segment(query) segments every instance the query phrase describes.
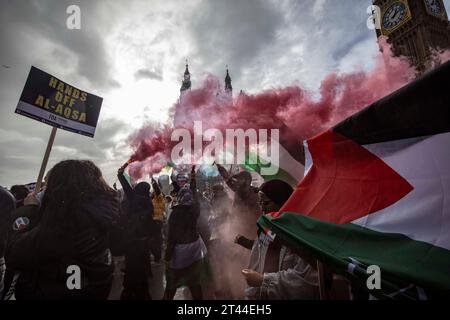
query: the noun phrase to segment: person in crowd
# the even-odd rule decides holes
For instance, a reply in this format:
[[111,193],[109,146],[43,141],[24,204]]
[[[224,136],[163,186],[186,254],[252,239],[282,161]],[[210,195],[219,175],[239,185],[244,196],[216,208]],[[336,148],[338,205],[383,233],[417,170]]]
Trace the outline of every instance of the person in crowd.
[[[209,265],[211,257],[212,250],[211,243],[212,245],[211,238],[212,233],[209,221],[212,214],[212,207],[210,202],[205,195],[206,192],[202,193],[198,190],[197,185],[197,179],[196,166],[194,165],[191,170],[190,183],[190,187],[193,192],[194,196],[194,200],[197,204],[199,209],[199,216],[197,220],[197,228],[198,232],[204,243],[206,247],[208,266]],[[213,278],[209,277],[208,281],[204,281],[202,284],[202,288],[203,298],[207,300],[211,300],[215,298],[215,286]]]
[[161,191],[164,195],[169,195],[170,193],[170,179],[169,175],[165,174],[160,174],[158,177],[157,181]]
[[168,222],[168,238],[165,259],[167,264],[166,277],[167,282],[164,297],[167,300],[172,300],[178,287],[186,286],[190,289],[193,300],[202,300],[203,296],[201,284],[209,278],[209,267],[206,257],[207,251],[204,243],[197,230],[197,220],[199,216],[199,207],[186,175],[180,174],[176,178],[176,183],[179,188],[176,203],[174,206]]
[[258,198],[251,184],[252,182],[252,177],[250,173],[246,171],[243,171],[231,176],[225,168],[219,164],[216,165],[220,174],[228,186],[234,193],[231,214],[231,220],[236,223],[235,227],[237,227],[236,231],[244,235],[251,237],[257,232],[256,222],[260,215],[258,204]]
[[152,236],[150,240],[150,248],[154,258],[154,263],[159,263],[161,259],[162,246],[163,244],[162,231],[163,225],[166,219],[165,204],[165,196],[162,192],[158,182],[152,177],[151,181],[153,190],[152,197],[152,202],[154,209],[154,213],[153,217],[154,221],[154,231]]
[[211,237],[211,229],[209,223],[209,218],[212,211],[212,207],[208,200],[201,193],[197,193],[196,200],[199,206],[200,213],[197,222],[197,228],[207,248],[209,248],[210,241]]
[[209,226],[209,218],[211,214],[212,209],[210,204],[207,198],[203,194],[198,191],[196,179],[196,167],[195,165],[191,167],[191,172],[189,184],[190,188],[192,191],[194,196],[194,200],[198,207],[199,211],[199,215],[197,221],[197,229],[208,250],[208,248],[210,241],[211,234],[211,230]]
[[30,192],[29,192],[28,188],[24,185],[15,185],[11,187],[10,191],[16,200],[16,207],[18,208],[22,206],[23,206],[23,202],[24,200]]
[[[273,300],[277,299],[312,300],[319,298],[318,277],[317,271],[307,262],[314,260],[309,258],[305,259],[305,253],[300,256],[295,252],[285,245],[275,236],[271,233],[260,229],[258,239],[254,242],[241,236],[237,237],[236,241],[242,243],[247,247],[251,244],[252,250],[249,268],[242,271],[248,286],[246,290],[246,298],[250,300]],[[260,208],[263,214],[267,214],[279,211],[282,206],[289,198],[293,191],[292,187],[288,184],[280,180],[273,180],[264,183],[259,189],[258,195]]]
[[245,170],[234,175],[230,175],[226,169],[222,165],[217,164],[218,171],[228,186],[233,192],[233,199],[231,207],[230,215],[225,231],[221,235],[229,248],[226,250],[227,272],[223,272],[224,282],[232,292],[228,299],[245,299],[243,294],[246,286],[245,282],[242,278],[236,277],[247,264],[250,258],[250,253],[251,252],[233,243],[235,234],[239,234],[249,238],[254,238],[257,232],[257,221],[261,214],[258,205],[258,198],[252,186],[252,177],[250,173]]
[[162,231],[163,235],[163,245],[164,245],[168,236],[168,221],[170,217],[173,207],[174,202],[172,196],[170,195],[166,195],[165,198],[165,207],[166,217],[166,221],[163,225]]
[[217,184],[212,187],[212,193],[211,205],[213,212],[209,222],[211,227],[210,252],[209,257],[211,265],[214,285],[215,289],[215,295],[217,299],[228,299],[233,296],[231,289],[235,281],[231,273],[227,272],[224,272],[224,263],[229,264],[229,262],[224,262],[224,257],[231,256],[230,245],[225,238],[225,234],[229,232],[231,212],[231,205],[232,201],[222,184]]
[[106,184],[99,169],[93,162],[84,160],[65,160],[52,167],[42,204],[37,198],[35,192],[24,198],[24,205],[13,213],[5,257],[7,270],[15,273],[15,299],[106,299],[111,288],[113,268],[109,246],[109,233],[119,214],[119,204],[115,191]]
[[180,187],[177,182],[177,177],[179,176],[181,177],[180,173],[178,173],[174,170],[171,175],[171,189],[170,194],[175,202],[179,189],[180,191]]
[[0,300],[2,300],[4,290],[5,286],[4,280],[5,278],[6,266],[4,257],[6,248],[6,243],[8,232],[8,228],[11,223],[11,215],[15,208],[16,201],[13,195],[6,189],[0,186]]
[[125,224],[125,234],[124,238],[126,242],[124,245],[125,261],[125,272],[123,286],[123,290],[121,296],[121,300],[151,300],[149,289],[148,280],[152,275],[150,261],[150,255],[149,240],[152,236],[153,226],[153,216],[154,210],[150,194],[150,184],[143,182],[138,183],[134,188],[129,184],[124,175],[124,171],[128,164],[128,162],[118,170],[118,177],[119,181],[122,186],[125,196],[123,207],[125,211],[124,218],[121,222]]
[[215,234],[219,234],[220,227],[227,223],[230,218],[231,212],[231,208],[230,204],[232,201],[228,195],[223,185],[221,184],[217,184],[212,187],[212,193],[211,204],[213,212],[210,218],[210,224],[212,228],[213,237],[219,236]]

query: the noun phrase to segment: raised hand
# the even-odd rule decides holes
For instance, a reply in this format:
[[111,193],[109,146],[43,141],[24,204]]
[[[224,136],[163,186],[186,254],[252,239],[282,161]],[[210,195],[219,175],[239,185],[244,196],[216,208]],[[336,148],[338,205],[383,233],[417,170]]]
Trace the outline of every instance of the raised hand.
[[40,202],[35,192],[31,192],[33,193],[28,194],[26,198],[25,198],[23,203],[24,203],[25,206],[29,205],[33,205],[40,206]]
[[245,269],[241,271],[247,283],[250,287],[261,287],[263,282],[264,278],[263,274],[260,273],[250,269]]

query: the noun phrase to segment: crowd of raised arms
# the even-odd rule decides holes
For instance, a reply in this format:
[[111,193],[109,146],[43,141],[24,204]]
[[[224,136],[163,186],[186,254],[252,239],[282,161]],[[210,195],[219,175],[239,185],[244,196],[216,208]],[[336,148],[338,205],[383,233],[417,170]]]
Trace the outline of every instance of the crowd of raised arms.
[[[260,300],[285,299],[320,299],[318,263],[315,259],[291,247],[257,224],[259,216],[278,211],[293,193],[293,187],[280,180],[267,181],[258,187],[252,186],[252,175],[246,171],[232,174],[219,164],[215,165],[222,179],[211,186],[208,192],[198,192],[195,167],[165,177],[168,185],[162,186],[162,176],[147,182],[131,183],[125,172],[127,164],[117,170],[119,185],[115,183],[112,188],[106,183],[99,168],[90,160],[64,160],[48,171],[41,189],[30,192],[26,186],[15,185],[9,189],[0,187],[0,248],[1,276],[0,299],[111,299],[115,280],[120,277],[120,292],[116,297],[125,300],[174,299],[181,288],[188,288],[192,299],[237,299]],[[348,283],[342,280],[342,286],[336,285],[333,291],[336,298],[348,298]],[[165,281],[156,281],[154,269],[163,268]],[[151,287],[159,285],[162,295],[152,296]],[[329,271],[325,276],[333,278],[333,274]]]

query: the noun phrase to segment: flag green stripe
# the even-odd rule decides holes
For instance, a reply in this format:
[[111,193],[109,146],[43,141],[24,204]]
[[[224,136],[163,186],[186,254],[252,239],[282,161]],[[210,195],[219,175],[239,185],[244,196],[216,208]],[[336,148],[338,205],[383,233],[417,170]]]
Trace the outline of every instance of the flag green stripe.
[[[414,284],[426,289],[429,294],[437,296],[450,296],[450,251],[427,243],[413,240],[401,234],[391,234],[374,231],[351,223],[342,225],[325,222],[295,213],[284,213],[281,217],[275,218],[264,216],[259,219],[258,223],[263,227],[270,229],[293,248],[300,248],[332,267],[336,273],[340,273],[365,283],[367,278],[366,267],[370,265],[378,265],[381,269],[381,278],[382,284],[381,291],[372,292],[375,296],[385,298],[391,293],[410,284]],[[362,264],[362,268],[357,268],[353,275],[347,272],[352,257]]]
[[[245,163],[242,167],[248,170],[253,171],[257,173],[266,181],[277,180],[275,179],[281,180],[289,184],[293,187],[297,186],[299,182],[299,178],[297,178],[286,169],[282,166],[288,164],[280,159],[280,166],[276,169],[278,169],[277,173],[273,175],[261,175],[261,171],[264,166],[263,163],[267,163],[267,161],[262,162],[261,159],[263,159],[259,155],[252,153],[252,156],[257,160],[256,163],[250,163],[250,159],[251,155],[246,158]],[[302,164],[297,164],[300,165]]]
[[287,172],[281,168],[278,168],[278,170],[277,174],[269,176],[270,175],[261,175],[261,167],[257,164],[245,164],[243,167],[248,170],[250,170],[260,174],[264,181],[269,181],[277,179],[280,180],[284,181],[294,187],[298,185],[299,181]]

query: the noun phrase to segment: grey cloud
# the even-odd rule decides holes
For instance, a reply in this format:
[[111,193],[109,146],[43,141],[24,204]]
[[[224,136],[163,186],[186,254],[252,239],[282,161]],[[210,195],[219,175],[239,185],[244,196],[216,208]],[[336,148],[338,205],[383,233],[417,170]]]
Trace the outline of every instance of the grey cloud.
[[[365,2],[358,0],[336,1],[325,1],[319,16],[309,1],[286,0],[281,2],[280,6],[285,14],[285,21],[279,30],[277,40],[256,65],[250,65],[246,70],[248,76],[244,83],[251,86],[251,81],[261,72],[261,79],[258,83],[263,84],[265,88],[298,82],[310,89],[316,89],[326,74],[337,70],[340,60],[351,52],[353,47],[369,39],[376,41],[375,33],[366,27],[366,9],[370,1]],[[290,50],[296,47],[300,48],[300,52]],[[372,46],[367,50],[373,50]]]
[[39,162],[39,156],[43,155],[45,146],[45,142],[38,138],[33,138],[19,133],[8,136],[7,137],[5,131],[1,130],[0,147],[1,152],[0,155],[0,185],[6,186],[10,186],[14,184],[23,184],[31,182],[37,177],[40,163]]
[[[10,185],[18,183],[27,183],[36,179],[50,130],[50,126],[42,125],[35,123],[28,122],[28,127],[22,127],[22,132],[16,131],[6,131],[0,130],[3,136],[0,140],[0,150],[2,150],[0,157],[0,185]],[[100,166],[115,160],[114,156],[124,155],[126,151],[117,148],[121,144],[117,137],[121,135],[128,135],[128,125],[123,121],[116,119],[106,119],[99,122],[94,139],[78,135],[62,130],[58,130],[50,158],[49,163],[47,168],[50,168],[58,162],[65,159],[90,159]],[[35,139],[28,133],[28,128],[38,128],[39,134]],[[25,121],[33,121],[31,120],[25,119]]]
[[108,151],[117,145],[116,136],[125,132],[127,132],[127,124],[121,120],[115,119],[106,119],[99,122],[94,139],[78,135],[60,130],[55,140],[55,146],[70,148],[76,150],[79,157],[89,158],[101,161],[108,157]]
[[203,64],[204,70],[210,70],[222,74],[225,69],[225,64],[229,64],[235,77],[239,78],[241,69],[252,63],[264,48],[271,46],[275,41],[278,28],[282,25],[284,18],[278,7],[269,1],[249,0],[243,1],[237,0],[229,1],[214,0],[201,2],[201,8],[192,18],[192,36],[196,49],[193,53],[195,59],[199,60],[199,64]]
[[[339,60],[348,55],[354,47],[370,38],[376,41],[375,33],[366,27],[366,8],[372,1],[349,0],[343,1],[321,1],[322,5],[315,5],[310,1],[287,0],[277,1],[268,0],[232,1],[211,0],[213,1],[201,1],[196,9],[185,14],[189,17],[185,23],[184,29],[192,47],[188,59],[193,62],[191,70],[194,87],[203,71],[209,71],[223,78],[225,70],[225,64],[229,65],[235,90],[259,91],[270,87],[291,84],[295,82],[305,83],[310,87],[317,86],[326,74],[336,69],[339,65]],[[183,70],[183,60],[177,64],[177,70]],[[301,47],[301,53],[290,49]]]
[[[225,64],[229,65],[235,91],[242,89],[248,92],[256,92],[276,86],[285,86],[295,82],[312,89],[316,88],[325,75],[338,69],[343,58],[353,63],[355,48],[376,39],[375,33],[366,27],[366,9],[372,0],[318,1],[302,0],[229,0],[169,1],[119,0],[75,1],[82,8],[82,30],[67,31],[65,8],[74,1],[66,0],[16,1],[0,0],[0,65],[6,64],[12,68],[0,68],[0,127],[2,134],[0,138],[0,183],[24,183],[35,179],[50,128],[13,113],[31,65],[35,65],[85,90],[112,91],[121,87],[115,76],[114,48],[119,44],[126,50],[144,59],[142,67],[134,73],[135,79],[151,79],[180,84],[184,68],[184,59],[189,58],[194,88],[198,85],[203,72],[208,71],[218,75],[222,81],[225,75]],[[92,158],[113,179],[117,168],[129,153],[125,136],[134,130],[121,120],[111,119],[99,122],[95,140],[59,130],[49,166],[68,157]],[[124,16],[128,17],[138,7],[138,15],[130,19],[131,27],[119,33],[116,43],[108,43],[108,37],[120,24]],[[369,53],[378,50],[375,45],[367,49]],[[143,110],[143,118],[151,113]],[[450,0],[445,0],[446,5],[449,10]],[[174,93],[174,101],[178,93],[177,88]]]
[[[26,183],[36,179],[51,127],[13,113],[31,65],[36,66],[90,92],[118,89],[121,85],[114,78],[114,63],[106,47],[106,37],[120,17],[122,7],[126,6],[128,2],[90,1],[75,1],[81,8],[82,30],[67,30],[66,25],[66,9],[73,1],[60,0],[30,1],[12,1],[0,0],[0,39],[1,43],[0,62],[12,68],[0,68],[0,126],[2,134],[0,141],[0,184]],[[122,121],[113,119],[99,122],[95,140],[59,130],[49,162],[49,168],[57,162],[69,158],[89,158],[100,164],[108,161],[118,133],[126,131],[128,127]]]
[[[66,26],[66,8],[74,2],[70,1],[4,1],[1,4],[0,36],[2,40],[2,53],[1,58],[3,62],[17,66],[29,66],[33,64],[38,64],[48,67],[50,72],[58,72],[62,74],[68,74],[70,69],[75,69],[77,76],[85,78],[89,85],[100,87],[107,89],[111,87],[112,70],[113,64],[105,47],[104,40],[108,30],[115,17],[112,5],[104,1],[78,1],[81,11],[81,30],[69,30]],[[107,18],[102,15],[102,10],[109,10],[110,14]],[[46,52],[44,47],[53,46],[53,52]]]
[[163,77],[161,71],[162,70],[155,71],[157,70],[154,71],[146,69],[141,69],[137,71],[136,71],[134,75],[136,80],[147,79],[151,79],[161,81],[163,81]]

